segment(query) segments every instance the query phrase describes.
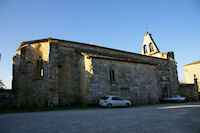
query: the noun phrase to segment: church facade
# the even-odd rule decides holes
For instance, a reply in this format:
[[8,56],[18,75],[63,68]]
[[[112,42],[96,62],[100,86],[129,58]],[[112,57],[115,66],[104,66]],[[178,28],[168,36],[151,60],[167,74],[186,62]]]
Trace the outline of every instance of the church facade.
[[16,56],[13,57],[13,79],[12,88],[16,91],[17,97],[17,105],[21,107],[24,106],[50,106],[59,105],[82,104],[98,104],[99,98],[105,95],[118,95],[133,102],[134,104],[151,103],[159,103],[160,98],[172,95],[173,94],[179,94],[179,87],[177,73],[177,68],[173,53],[174,52],[162,53],[161,54],[151,36],[148,32],[145,36],[142,50],[142,54],[138,54],[94,45],[76,42],[56,39],[51,38],[31,41],[26,42],[22,42],[16,53]]

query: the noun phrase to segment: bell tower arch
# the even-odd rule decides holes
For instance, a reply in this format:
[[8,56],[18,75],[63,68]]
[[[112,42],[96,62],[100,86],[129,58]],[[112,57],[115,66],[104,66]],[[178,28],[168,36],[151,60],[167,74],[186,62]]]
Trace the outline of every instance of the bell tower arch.
[[150,33],[147,32],[144,36],[144,39],[142,49],[142,54],[147,55],[153,55],[157,53],[161,53],[160,52],[152,37]]
[[142,49],[142,53],[143,55],[152,56],[156,57],[161,58],[167,59],[174,60],[174,53],[173,51],[162,53],[160,52],[150,33],[147,32],[144,36],[144,39]]

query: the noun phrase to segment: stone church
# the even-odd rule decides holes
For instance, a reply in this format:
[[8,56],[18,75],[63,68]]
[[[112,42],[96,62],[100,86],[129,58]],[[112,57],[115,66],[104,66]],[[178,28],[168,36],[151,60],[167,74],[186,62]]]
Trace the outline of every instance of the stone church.
[[177,68],[173,52],[161,53],[151,36],[148,32],[144,35],[144,40],[142,48],[142,54],[138,54],[130,52],[107,48],[95,45],[77,42],[63,40],[51,38],[31,41],[22,42],[16,52],[16,56],[13,57],[13,79],[12,88],[16,91],[17,97],[17,104],[19,107],[28,106],[46,106],[78,104],[98,104],[99,98],[105,95],[118,95],[133,102],[134,104],[151,103],[159,103],[160,98],[174,94],[178,94],[179,84],[178,86]]

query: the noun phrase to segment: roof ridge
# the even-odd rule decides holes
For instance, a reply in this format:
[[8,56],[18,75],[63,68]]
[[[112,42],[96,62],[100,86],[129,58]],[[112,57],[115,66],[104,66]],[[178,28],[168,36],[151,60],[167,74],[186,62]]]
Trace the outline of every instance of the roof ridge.
[[196,64],[200,63],[200,60],[193,62],[185,65],[183,66],[187,66]]
[[[18,50],[23,46],[27,44],[31,44],[35,43],[46,42],[54,40],[56,41],[65,42],[75,43],[81,45],[86,45],[91,47],[100,48],[106,49],[109,50],[113,50],[119,52],[121,52],[129,54],[133,54],[141,56],[146,56],[148,55],[143,55],[138,53],[127,51],[117,49],[101,46],[100,47],[97,43],[97,45],[95,44],[85,43],[73,41],[66,40],[53,38],[43,38],[45,39],[34,40],[22,42],[19,48],[18,49]],[[165,59],[151,56],[147,56],[150,58],[154,58],[163,60],[167,60]]]

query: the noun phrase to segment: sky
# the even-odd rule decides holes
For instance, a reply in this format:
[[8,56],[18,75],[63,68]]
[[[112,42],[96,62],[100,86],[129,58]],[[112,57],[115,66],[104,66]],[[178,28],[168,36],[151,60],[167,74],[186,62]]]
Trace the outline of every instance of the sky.
[[111,48],[137,53],[141,53],[143,38],[147,31],[152,34],[152,36],[160,51],[163,52],[174,51],[177,66],[179,81],[185,81],[184,77],[183,66],[192,62],[199,60],[200,54],[199,49],[200,51],[200,0],[149,0],[70,0],[0,0],[0,51],[1,55],[0,68],[0,79],[6,84],[7,88],[11,88],[12,78],[12,59],[15,54],[17,49],[22,41],[27,41],[46,38],[50,37],[60,39],[88,43]]

